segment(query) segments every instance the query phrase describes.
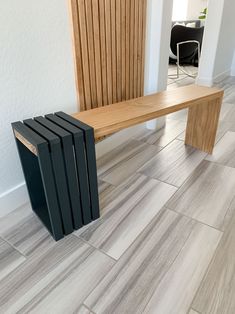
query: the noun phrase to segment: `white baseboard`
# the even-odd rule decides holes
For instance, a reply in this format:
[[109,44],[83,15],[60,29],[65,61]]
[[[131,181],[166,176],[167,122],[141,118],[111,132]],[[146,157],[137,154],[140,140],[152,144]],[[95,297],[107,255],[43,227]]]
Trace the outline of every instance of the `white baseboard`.
[[196,80],[196,84],[199,85],[206,86],[210,87],[213,86],[213,79],[211,78],[207,78],[203,77],[205,78],[201,77],[197,77]]
[[213,78],[213,82],[216,83],[218,83],[222,81],[228,77],[230,76],[231,72],[231,70],[229,69],[219,74]]
[[196,84],[210,87],[214,85],[212,84],[218,83],[222,81],[231,75],[231,70],[229,69],[213,77],[197,77],[196,80]]
[[25,182],[22,182],[22,183],[18,185],[13,188],[8,190],[4,193],[0,195],[0,218],[8,214],[17,208],[29,202],[29,199],[27,191]]

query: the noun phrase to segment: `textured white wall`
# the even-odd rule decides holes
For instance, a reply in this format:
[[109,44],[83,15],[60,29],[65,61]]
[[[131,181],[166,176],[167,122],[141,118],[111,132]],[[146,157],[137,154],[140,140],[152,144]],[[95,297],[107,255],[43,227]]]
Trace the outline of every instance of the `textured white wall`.
[[215,81],[220,80],[229,75],[231,70],[233,55],[235,44],[235,38],[234,34],[235,24],[234,14],[235,10],[235,0],[209,0],[208,11],[208,16],[206,21],[203,45],[202,50],[202,56],[199,68],[197,83],[211,86]]
[[213,76],[215,78],[219,76],[223,73],[226,75],[230,74],[233,59],[233,55],[235,46],[235,33],[234,35],[235,27],[235,20],[234,16],[235,10],[235,0],[224,0],[223,16],[221,24],[220,35],[218,41],[218,46],[216,54],[216,61]]
[[[153,93],[167,89],[168,70],[169,54],[171,27],[172,10],[173,6],[173,0],[148,0],[147,5],[147,15],[146,36],[145,69],[145,82],[144,91],[145,95]],[[165,118],[160,118],[162,119],[153,120],[147,123],[147,128],[152,129],[158,129],[164,126],[165,122]]]
[[0,216],[7,210],[24,201],[26,196],[23,177],[13,137],[10,122],[60,110],[71,112],[77,111],[77,107],[70,28],[67,0],[8,0],[1,1],[0,16],[1,27],[0,32]]

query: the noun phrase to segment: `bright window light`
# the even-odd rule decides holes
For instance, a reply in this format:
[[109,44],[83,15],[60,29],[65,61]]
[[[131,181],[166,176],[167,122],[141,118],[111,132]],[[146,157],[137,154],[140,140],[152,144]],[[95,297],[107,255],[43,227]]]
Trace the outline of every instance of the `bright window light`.
[[173,21],[177,21],[186,20],[187,16],[188,0],[174,0],[173,3],[173,14],[172,19]]

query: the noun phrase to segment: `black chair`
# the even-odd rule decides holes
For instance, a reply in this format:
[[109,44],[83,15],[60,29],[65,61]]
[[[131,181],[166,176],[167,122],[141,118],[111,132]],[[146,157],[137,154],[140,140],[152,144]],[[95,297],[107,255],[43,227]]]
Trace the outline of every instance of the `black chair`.
[[[192,64],[195,66],[197,66],[199,62],[202,43],[204,30],[204,27],[196,28],[187,27],[182,25],[176,25],[172,28],[171,35],[171,39],[170,46],[171,50],[170,63],[174,63],[177,64],[177,77],[179,77],[179,72],[180,70],[187,75],[195,77],[195,74],[191,74],[182,68],[182,65],[187,64]],[[174,59],[172,56],[173,53]]]

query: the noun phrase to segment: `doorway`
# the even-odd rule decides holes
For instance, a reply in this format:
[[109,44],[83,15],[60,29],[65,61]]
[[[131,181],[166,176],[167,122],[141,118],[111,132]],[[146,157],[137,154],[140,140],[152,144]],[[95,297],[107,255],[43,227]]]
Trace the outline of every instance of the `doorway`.
[[[168,78],[168,89],[174,88],[176,87],[195,83],[200,62],[200,57],[202,41],[195,39],[203,38],[204,27],[207,14],[207,10],[208,0],[173,0],[173,6],[171,32],[171,42],[169,55]],[[179,51],[174,45],[179,42],[185,42],[189,42],[179,46]],[[186,50],[187,50],[191,44],[191,50],[189,48],[188,58]],[[177,61],[177,52],[179,52],[179,57]],[[195,41],[192,45],[189,41]],[[179,69],[177,64],[179,59]],[[200,42],[199,45],[196,41]]]

